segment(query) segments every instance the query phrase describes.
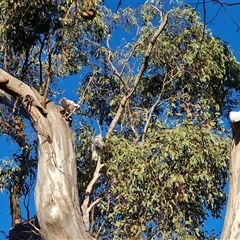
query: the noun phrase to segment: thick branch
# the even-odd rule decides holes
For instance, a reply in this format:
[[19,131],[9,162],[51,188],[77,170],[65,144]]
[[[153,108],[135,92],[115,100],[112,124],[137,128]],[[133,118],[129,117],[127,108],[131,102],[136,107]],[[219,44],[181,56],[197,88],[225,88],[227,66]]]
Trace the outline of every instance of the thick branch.
[[[5,79],[5,81],[9,81],[5,84],[0,83],[0,88],[3,92],[0,94],[3,96],[2,100],[7,102],[6,103],[8,104],[14,102],[18,99],[21,100],[21,105],[28,113],[30,105],[33,106],[37,107],[43,114],[47,114],[46,110],[44,109],[39,100],[41,97],[37,92],[36,90],[25,84],[16,78],[13,77],[9,74],[1,69],[0,70],[0,79]],[[35,122],[38,119],[34,119]]]
[[89,214],[92,208],[101,201],[101,198],[96,199],[94,202],[89,205],[90,201],[90,196],[93,190],[93,188],[95,184],[101,175],[100,171],[104,165],[100,163],[101,158],[99,156],[97,163],[96,169],[95,170],[94,175],[92,179],[88,185],[86,191],[86,197],[81,207],[83,214],[83,220],[85,224],[86,229],[88,232],[89,228]]
[[106,137],[108,139],[110,135],[115,127],[121,115],[126,103],[135,91],[143,75],[147,68],[149,60],[150,55],[155,44],[157,39],[164,29],[167,23],[171,11],[169,11],[165,16],[161,18],[161,23],[159,27],[153,36],[148,45],[143,62],[139,71],[138,75],[137,75],[132,88],[130,90],[126,92],[121,101],[118,109],[116,114],[109,127]]
[[20,168],[19,170],[15,172],[15,176],[13,181],[11,185],[9,186],[10,196],[10,204],[12,220],[12,228],[16,225],[21,223],[21,217],[20,210],[19,199],[24,182],[28,173],[29,166],[27,162],[29,160],[30,150],[30,149],[26,141],[22,124],[19,119],[17,119],[13,114],[12,118],[13,124],[8,123],[7,121],[1,120],[0,121],[1,128],[1,132],[10,135],[13,140],[18,143],[19,146],[22,151],[22,153],[19,157],[20,164]]
[[[17,99],[13,97],[9,94],[0,89],[0,103],[1,103],[11,108],[18,107],[18,109],[21,115],[30,120],[27,111],[26,111],[22,108],[21,108],[20,104],[17,100]],[[0,85],[1,87],[1,83]]]
[[[6,84],[0,84],[0,99],[1,103],[6,102],[9,106],[14,106],[18,104],[20,108],[31,121],[32,125],[38,136],[39,147],[38,150],[38,167],[37,180],[35,192],[35,205],[38,218],[41,229],[42,237],[46,240],[59,239],[63,240],[72,239],[93,239],[88,232],[86,232],[80,212],[77,187],[76,162],[75,152],[72,133],[68,123],[60,112],[61,108],[52,102],[48,102],[45,110],[40,103],[44,98],[34,89],[0,69],[0,77],[7,77],[10,81]],[[17,104],[14,103],[18,100]]]

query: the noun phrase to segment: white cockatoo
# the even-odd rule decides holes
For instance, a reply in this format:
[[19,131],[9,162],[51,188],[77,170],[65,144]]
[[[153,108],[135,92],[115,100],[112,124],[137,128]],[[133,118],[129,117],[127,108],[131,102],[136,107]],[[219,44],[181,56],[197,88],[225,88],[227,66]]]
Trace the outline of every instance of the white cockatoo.
[[80,108],[80,106],[72,101],[65,98],[62,98],[59,103],[61,104],[65,111],[69,113],[75,110],[76,109]]
[[240,112],[231,111],[229,114],[229,118],[232,123],[239,122],[240,120]]
[[102,137],[100,133],[99,135],[96,136],[93,141],[92,146],[92,158],[95,162],[96,161],[98,160],[104,145],[104,142]]

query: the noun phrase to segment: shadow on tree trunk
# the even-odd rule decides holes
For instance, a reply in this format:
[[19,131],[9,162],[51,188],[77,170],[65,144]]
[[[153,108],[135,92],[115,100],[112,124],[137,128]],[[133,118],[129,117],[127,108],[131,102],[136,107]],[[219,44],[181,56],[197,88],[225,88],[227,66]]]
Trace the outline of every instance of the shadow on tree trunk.
[[8,238],[11,240],[42,240],[42,238],[40,235],[39,231],[40,227],[38,222],[37,217],[34,217],[28,221],[23,222],[10,229]]

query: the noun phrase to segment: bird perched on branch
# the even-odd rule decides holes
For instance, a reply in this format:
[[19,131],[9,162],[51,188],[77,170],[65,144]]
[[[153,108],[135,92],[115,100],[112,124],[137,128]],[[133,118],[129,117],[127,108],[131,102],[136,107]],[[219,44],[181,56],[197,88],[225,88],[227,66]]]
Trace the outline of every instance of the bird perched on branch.
[[70,113],[74,111],[75,109],[79,109],[80,107],[80,106],[72,101],[65,98],[62,98],[59,103],[61,104],[65,111],[65,112]]
[[93,141],[92,146],[92,159],[95,161],[97,161],[99,158],[104,145],[103,139],[101,135],[102,134],[100,134],[96,136]]

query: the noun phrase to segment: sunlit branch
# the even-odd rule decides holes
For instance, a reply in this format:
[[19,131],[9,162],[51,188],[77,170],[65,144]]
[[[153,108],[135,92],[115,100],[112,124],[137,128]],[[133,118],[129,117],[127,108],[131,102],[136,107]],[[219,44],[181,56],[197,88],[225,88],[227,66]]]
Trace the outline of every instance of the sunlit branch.
[[[89,229],[89,214],[92,208],[101,201],[101,198],[96,199],[93,203],[90,204],[90,197],[91,194],[93,190],[93,188],[95,184],[101,175],[100,171],[104,165],[105,164],[101,164],[100,159],[101,161],[101,157],[98,158],[98,159],[96,168],[92,179],[88,185],[86,189],[86,198],[85,198],[81,207],[83,214],[83,219],[87,232]],[[89,207],[89,203],[90,205]]]
[[153,48],[155,45],[157,39],[164,29],[164,28],[166,25],[171,11],[170,11],[165,15],[166,16],[161,18],[161,23],[157,30],[151,39],[146,50],[144,59],[140,69],[138,75],[137,75],[132,88],[127,91],[123,97],[119,105],[119,107],[116,114],[109,127],[106,137],[106,139],[109,137],[116,125],[121,115],[123,110],[125,107],[127,101],[132,95],[135,91],[139,83],[141,78],[142,78],[143,74],[147,68],[149,60],[149,57]]
[[26,85],[25,85],[19,80],[13,77],[12,76],[1,69],[0,70],[0,79],[5,79],[5,83],[3,84],[0,83],[0,102],[8,106],[13,107],[14,107],[16,103],[16,99],[19,99],[19,102],[16,104],[19,106],[19,110],[21,114],[28,119],[30,118],[27,112],[29,107],[34,106],[40,110],[43,114],[47,114],[47,113],[46,109],[42,106],[37,97],[37,92],[32,88]]
[[240,27],[236,21],[235,21],[231,15],[227,10],[224,5],[223,8],[231,20],[237,27],[238,28],[237,31],[240,29]]

